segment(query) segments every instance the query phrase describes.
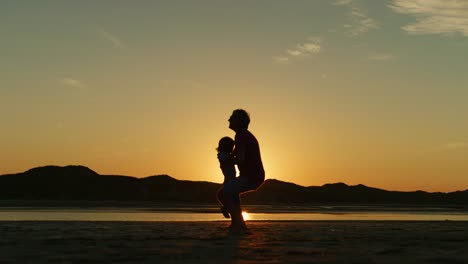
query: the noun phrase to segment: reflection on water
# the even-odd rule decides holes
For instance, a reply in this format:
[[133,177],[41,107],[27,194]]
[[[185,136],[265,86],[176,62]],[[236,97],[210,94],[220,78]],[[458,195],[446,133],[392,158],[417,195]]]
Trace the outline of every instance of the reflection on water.
[[[223,217],[221,213],[217,212],[217,208],[212,207],[206,208],[169,208],[114,208],[88,209],[66,208],[22,208],[0,208],[0,221],[230,221]],[[396,208],[384,210],[364,210],[360,208],[352,210],[348,207],[344,209],[335,207],[331,209],[309,210],[278,210],[272,213],[258,208],[249,208],[250,212],[243,212],[244,218],[248,221],[278,221],[343,220],[412,221],[442,221],[446,220],[457,221],[468,221],[468,212],[465,210],[442,210],[431,208],[424,210],[404,210],[401,208]]]

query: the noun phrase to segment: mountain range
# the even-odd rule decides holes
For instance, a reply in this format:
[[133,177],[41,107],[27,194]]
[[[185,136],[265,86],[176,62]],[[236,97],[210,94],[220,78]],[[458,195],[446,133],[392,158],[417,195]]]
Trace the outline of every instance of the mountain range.
[[[0,175],[0,200],[6,201],[13,200],[45,200],[68,201],[146,201],[166,203],[215,203],[215,195],[221,184],[199,181],[178,180],[166,175],[160,175],[141,178],[113,175],[101,175],[84,166],[45,166],[31,169],[22,173]],[[350,186],[344,183],[337,183],[306,187],[287,182],[271,179],[267,179],[259,190],[245,194],[242,198],[244,204],[322,204],[326,203],[343,204],[384,204],[461,205],[465,206],[468,202],[468,190],[445,193],[438,192],[432,193],[421,191],[408,192],[390,191],[360,185]]]

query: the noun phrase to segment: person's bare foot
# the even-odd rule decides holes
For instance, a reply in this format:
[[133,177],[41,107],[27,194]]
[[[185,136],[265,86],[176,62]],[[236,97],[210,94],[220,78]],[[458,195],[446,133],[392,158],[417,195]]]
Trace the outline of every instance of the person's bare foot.
[[229,219],[230,217],[229,213],[225,207],[223,206],[221,207],[220,208],[221,212],[225,218]]

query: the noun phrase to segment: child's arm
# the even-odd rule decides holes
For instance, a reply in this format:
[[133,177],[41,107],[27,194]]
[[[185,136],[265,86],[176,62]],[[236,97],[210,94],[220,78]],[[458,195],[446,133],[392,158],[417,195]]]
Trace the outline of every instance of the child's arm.
[[246,148],[245,145],[241,144],[243,145],[236,145],[235,151],[234,152],[235,154],[234,159],[234,163],[236,164],[240,164],[244,163],[245,159]]

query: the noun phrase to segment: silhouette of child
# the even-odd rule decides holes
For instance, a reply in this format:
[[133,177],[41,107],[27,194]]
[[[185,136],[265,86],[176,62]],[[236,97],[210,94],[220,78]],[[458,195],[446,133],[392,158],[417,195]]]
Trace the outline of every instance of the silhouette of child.
[[[220,139],[220,140],[216,149],[218,153],[217,156],[224,178],[223,185],[236,177],[236,171],[234,161],[233,148],[234,150],[234,140],[229,137],[224,137]],[[223,200],[224,200],[223,194],[220,189],[217,194],[218,200],[221,205],[221,211],[226,219],[231,217],[224,206]]]

